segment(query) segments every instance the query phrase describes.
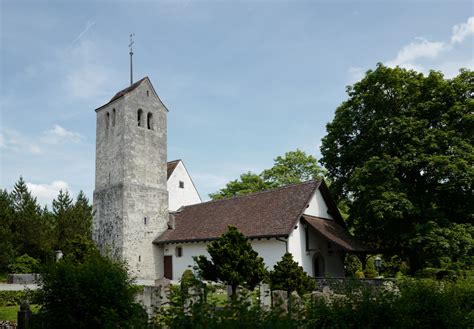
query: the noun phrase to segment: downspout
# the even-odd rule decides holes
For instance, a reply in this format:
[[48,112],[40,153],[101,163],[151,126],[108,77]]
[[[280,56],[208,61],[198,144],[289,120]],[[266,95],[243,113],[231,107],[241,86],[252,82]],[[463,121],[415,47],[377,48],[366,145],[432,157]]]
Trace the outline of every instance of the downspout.
[[288,237],[286,240],[278,237],[275,239],[278,241],[283,242],[285,243],[285,247],[287,253],[288,251]]

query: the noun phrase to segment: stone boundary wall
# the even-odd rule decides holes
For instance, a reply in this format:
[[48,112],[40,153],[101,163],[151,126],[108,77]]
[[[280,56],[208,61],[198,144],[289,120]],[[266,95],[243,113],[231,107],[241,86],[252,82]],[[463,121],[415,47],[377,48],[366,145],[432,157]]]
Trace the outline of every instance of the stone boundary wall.
[[39,280],[41,275],[37,274],[9,274],[7,277],[7,283],[12,284],[36,284]]
[[353,282],[355,284],[361,284],[370,286],[375,287],[380,287],[389,282],[394,282],[397,280],[393,278],[372,278],[374,279],[366,278],[345,278],[313,278],[316,282],[316,291],[322,291],[326,287],[332,287]]

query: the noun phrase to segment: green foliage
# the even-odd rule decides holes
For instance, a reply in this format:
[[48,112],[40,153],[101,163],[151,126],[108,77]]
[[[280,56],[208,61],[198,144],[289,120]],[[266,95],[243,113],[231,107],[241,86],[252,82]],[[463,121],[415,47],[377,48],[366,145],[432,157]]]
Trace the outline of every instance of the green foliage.
[[409,268],[407,262],[397,255],[393,255],[395,256],[384,256],[382,262],[382,268],[381,272],[384,277],[401,277],[407,274],[409,270]]
[[20,305],[22,301],[27,297],[30,304],[37,304],[39,301],[39,292],[35,290],[26,290],[22,291],[0,291],[0,306],[9,306]]
[[323,156],[321,160],[332,180],[331,188],[338,199],[344,199],[349,203],[350,222],[355,230],[355,234],[371,247],[384,252],[409,257],[411,272],[423,267],[425,241],[418,239],[422,245],[409,242],[423,231],[427,223],[434,222],[443,228],[450,227],[451,223],[472,223],[474,210],[474,195],[472,191],[474,176],[474,122],[472,114],[474,103],[472,98],[474,73],[463,69],[456,78],[447,80],[438,72],[432,72],[426,77],[417,72],[400,68],[389,68],[379,64],[375,70],[369,71],[361,81],[348,88],[348,99],[340,105],[332,122],[327,125],[327,134],[323,139],[321,150]]
[[25,181],[21,176],[10,193],[5,190],[0,191],[0,273],[8,270],[9,266],[17,256],[27,254],[43,263],[54,261],[55,250],[60,249],[69,253],[70,242],[80,240],[84,243],[86,239],[91,245],[92,207],[82,190],[74,203],[67,191],[60,191],[58,196],[53,202],[52,212],[47,207],[41,208],[29,190]]
[[261,175],[265,181],[275,184],[277,186],[282,186],[290,184],[293,184],[305,181],[314,180],[322,178],[325,172],[318,164],[316,158],[311,155],[307,155],[304,151],[298,150],[288,152],[283,156],[279,156],[274,159],[274,164],[272,168],[263,171]]
[[304,328],[419,328],[471,328],[474,324],[474,281],[440,282],[430,280],[405,280],[398,283],[379,288],[348,282],[337,289],[338,295],[328,296],[328,298],[308,298],[303,306],[285,314],[279,306],[272,309],[263,308],[259,305],[250,303],[248,298],[227,301],[223,307],[216,308],[214,304],[199,298],[189,309],[183,308],[182,301],[178,301],[174,296],[180,290],[175,288],[170,307],[159,310],[155,322],[155,328]]
[[33,258],[26,254],[23,255],[19,257],[18,257],[11,263],[9,267],[9,271],[10,273],[21,274],[36,273],[39,269],[39,261]]
[[275,186],[268,182],[264,181],[260,175],[255,174],[248,172],[241,175],[240,179],[232,181],[227,183],[226,187],[215,193],[209,194],[209,197],[214,200],[222,199],[252,193],[261,191],[269,189]]
[[31,195],[24,180],[21,176],[19,180],[15,185],[9,197],[11,210],[13,210],[12,219],[10,223],[11,238],[11,242],[15,249],[15,255],[19,255],[28,254],[33,257],[44,261],[52,257],[51,234],[51,229],[50,224],[46,219],[42,210],[38,204],[36,198]]
[[77,237],[91,238],[92,212],[92,207],[82,191],[79,193],[75,203],[74,204],[68,192],[64,192],[61,190],[58,195],[57,199],[52,201],[55,224],[56,244],[56,248],[63,250],[68,242],[68,241]]
[[210,194],[209,197],[214,200],[220,199],[257,192],[290,184],[311,180],[321,179],[325,172],[317,163],[317,161],[313,156],[307,155],[304,151],[298,150],[288,152],[283,156],[279,156],[274,159],[274,164],[272,168],[265,170],[261,174],[256,174],[249,172],[242,174],[239,179],[227,183],[226,187],[215,193]]
[[346,254],[344,263],[345,273],[346,277],[355,277],[357,272],[363,271],[362,270],[362,264],[360,260],[357,255],[351,254]]
[[12,231],[11,231],[14,213],[11,200],[9,195],[6,190],[2,190],[4,191],[0,191],[0,272],[5,271],[12,260],[14,256],[14,248],[12,236]]
[[210,260],[206,257],[202,255],[194,258],[199,272],[203,279],[214,281],[221,281],[231,286],[233,299],[236,295],[236,288],[241,285],[249,289],[252,289],[265,278],[266,270],[262,259],[252,248],[246,237],[233,226],[229,226],[228,231],[218,239],[213,241],[207,246],[207,250],[210,256]]
[[292,254],[287,252],[285,253],[280,261],[276,263],[272,271],[270,271],[269,276],[270,286],[272,290],[282,290],[287,291],[289,295],[294,291],[295,291],[301,296],[308,292],[315,290],[315,281],[310,277],[307,274],[302,267],[298,265],[298,263],[294,261]]
[[446,227],[441,227],[437,224],[433,222],[429,222],[423,228],[419,229],[415,237],[410,240],[410,247],[417,250],[421,257],[423,266],[443,268],[461,268],[465,265],[472,267],[474,264],[474,226],[470,224],[452,224]]
[[88,238],[83,236],[77,235],[75,237],[65,242],[63,249],[64,258],[76,263],[81,263],[90,257],[91,257],[100,253],[94,243]]
[[142,328],[147,328],[147,315],[141,306],[133,299],[137,290],[128,276],[125,266],[95,253],[85,258],[81,264],[66,258],[58,262],[45,267],[42,273],[43,283],[40,295],[42,307],[39,312],[32,320],[33,328]]
[[192,270],[188,269],[183,272],[180,282],[180,285],[181,291],[184,297],[187,297],[189,294],[189,290],[194,287],[198,286],[200,282],[197,280]]

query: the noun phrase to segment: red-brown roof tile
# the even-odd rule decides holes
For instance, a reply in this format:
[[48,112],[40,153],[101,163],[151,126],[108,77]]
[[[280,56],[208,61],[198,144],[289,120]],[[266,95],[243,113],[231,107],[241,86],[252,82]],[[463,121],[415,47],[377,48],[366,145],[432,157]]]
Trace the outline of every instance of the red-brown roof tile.
[[226,232],[229,225],[234,225],[246,236],[250,238],[288,236],[302,214],[315,191],[321,185],[321,181],[311,181],[280,188],[222,200],[212,201],[184,207],[175,217],[175,228],[168,230],[155,240],[155,243],[170,243],[214,240]]
[[353,238],[341,225],[337,224],[334,220],[330,220],[318,217],[307,215],[302,215],[303,219],[312,227],[324,237],[330,241],[334,243],[343,249],[347,251],[364,251],[365,249],[362,245]]
[[167,179],[169,179],[169,178],[175,169],[178,164],[181,160],[177,159],[179,160],[175,160],[168,162],[167,163]]

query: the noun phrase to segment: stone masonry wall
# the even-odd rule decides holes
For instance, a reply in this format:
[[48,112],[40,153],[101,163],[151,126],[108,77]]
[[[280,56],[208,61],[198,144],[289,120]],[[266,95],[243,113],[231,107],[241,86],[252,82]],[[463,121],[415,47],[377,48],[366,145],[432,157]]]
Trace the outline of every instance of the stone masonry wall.
[[[94,238],[102,250],[111,248],[112,254],[127,261],[132,275],[140,279],[154,280],[160,275],[162,264],[159,250],[151,243],[167,228],[168,214],[168,193],[166,187],[167,131],[167,110],[155,94],[147,78],[133,91],[97,111],[96,174],[96,189],[94,193],[94,207],[96,212],[94,218]],[[141,125],[138,124],[138,110],[142,111]],[[147,114],[151,114],[150,128],[147,121]]]

